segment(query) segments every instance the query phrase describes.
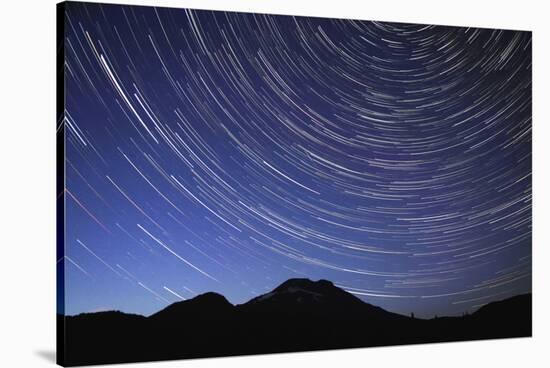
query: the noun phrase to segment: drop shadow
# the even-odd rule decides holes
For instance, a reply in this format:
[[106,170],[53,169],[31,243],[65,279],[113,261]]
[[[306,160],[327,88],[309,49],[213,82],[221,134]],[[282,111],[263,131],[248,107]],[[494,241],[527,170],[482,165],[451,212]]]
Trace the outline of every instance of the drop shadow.
[[51,363],[56,363],[56,352],[53,350],[38,350],[40,351],[35,351],[35,354],[38,356]]

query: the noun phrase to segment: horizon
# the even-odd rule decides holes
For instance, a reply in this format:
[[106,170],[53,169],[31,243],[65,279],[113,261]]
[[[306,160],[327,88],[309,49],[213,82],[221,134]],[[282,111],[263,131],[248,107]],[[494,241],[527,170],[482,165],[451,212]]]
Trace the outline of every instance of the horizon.
[[325,279],[365,301],[391,312],[427,318],[470,312],[488,303],[532,292],[531,145],[531,32],[200,10],[72,2],[66,4],[65,33],[64,192],[57,193],[65,208],[65,245],[57,266],[62,272],[64,289],[58,291],[58,314],[73,315],[101,309],[148,315],[178,301],[207,292],[219,293],[235,306],[267,292],[291,278]]
[[[210,291],[195,295],[191,298],[182,300],[175,301],[165,306],[158,310],[146,315],[119,310],[105,309],[107,310],[98,310],[86,312],[81,312],[77,314],[69,315],[63,315],[66,317],[73,317],[85,314],[106,313],[112,312],[133,315],[137,315],[148,318],[158,313],[175,304],[187,302],[207,294],[215,294],[224,298],[228,303],[234,307],[237,307],[247,303],[256,298],[269,294],[283,284],[280,284],[272,289],[272,291],[262,294],[257,295],[242,303],[233,303],[222,294],[216,292]],[[472,311],[467,311],[460,314],[446,315],[436,315],[424,317],[415,315],[415,318],[428,320],[436,318],[453,317],[463,317],[467,314],[474,313],[481,308],[487,305],[504,301],[522,296],[532,295],[532,292],[513,295],[502,299],[493,300],[484,304],[476,306],[476,308]],[[324,281],[328,281],[335,287],[355,296],[364,303],[370,305],[377,307],[379,307],[363,299],[347,290],[341,288],[337,285],[333,284],[330,280],[322,279],[316,280],[312,280],[305,278],[294,278],[285,280],[283,283],[296,280],[306,280],[313,283]],[[406,317],[410,317],[410,314],[404,314],[384,309],[385,311]]]

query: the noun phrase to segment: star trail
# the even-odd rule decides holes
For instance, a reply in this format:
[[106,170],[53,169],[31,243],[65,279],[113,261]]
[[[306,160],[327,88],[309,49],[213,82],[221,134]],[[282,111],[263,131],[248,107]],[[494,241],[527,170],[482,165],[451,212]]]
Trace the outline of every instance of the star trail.
[[65,247],[65,306],[67,314],[112,309],[148,315],[172,303],[209,291],[219,292],[235,304],[271,290],[289,277],[325,278],[364,300],[394,312],[427,317],[468,313],[489,302],[531,291],[531,32],[516,31],[146,7],[68,3],[65,21],[65,191],[59,200],[65,201],[66,228]]

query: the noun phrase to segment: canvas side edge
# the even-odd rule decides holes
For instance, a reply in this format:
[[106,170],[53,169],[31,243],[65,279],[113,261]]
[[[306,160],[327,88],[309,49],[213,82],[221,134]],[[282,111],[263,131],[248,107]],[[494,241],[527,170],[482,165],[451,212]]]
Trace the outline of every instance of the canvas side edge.
[[65,20],[66,2],[56,3],[56,305],[56,363],[61,366],[65,366],[65,338],[65,232],[65,131],[64,122],[65,100],[65,78],[64,74],[65,52],[65,47],[64,43],[65,35]]

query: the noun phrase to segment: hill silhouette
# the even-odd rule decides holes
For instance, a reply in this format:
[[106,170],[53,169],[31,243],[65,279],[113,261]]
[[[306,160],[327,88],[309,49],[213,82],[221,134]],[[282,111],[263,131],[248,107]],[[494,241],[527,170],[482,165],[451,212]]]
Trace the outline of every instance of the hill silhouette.
[[224,296],[211,292],[200,295],[192,299],[175,303],[148,317],[117,312],[86,313],[75,316],[58,316],[58,364],[68,366],[161,360],[333,349],[436,342],[531,336],[531,294],[521,295],[485,305],[473,314],[460,317],[443,317],[426,320],[395,314],[367,303],[325,280],[289,279],[270,292],[235,306],[228,302]]

